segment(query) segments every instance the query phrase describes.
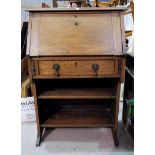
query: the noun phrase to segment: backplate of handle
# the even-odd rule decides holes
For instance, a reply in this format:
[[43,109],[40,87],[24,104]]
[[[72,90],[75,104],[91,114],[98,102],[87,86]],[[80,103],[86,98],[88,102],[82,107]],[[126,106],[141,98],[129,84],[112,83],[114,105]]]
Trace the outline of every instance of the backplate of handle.
[[99,75],[98,74],[99,66],[98,64],[94,64],[92,65],[92,69],[93,71],[95,76]]
[[54,71],[55,69],[55,74],[56,76],[60,76],[59,69],[60,71],[60,65],[58,64],[54,64],[53,67]]

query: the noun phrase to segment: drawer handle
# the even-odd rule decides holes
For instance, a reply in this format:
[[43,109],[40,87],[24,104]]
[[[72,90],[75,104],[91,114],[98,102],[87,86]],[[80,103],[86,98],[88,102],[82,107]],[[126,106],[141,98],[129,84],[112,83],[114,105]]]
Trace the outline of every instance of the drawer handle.
[[97,73],[99,69],[99,65],[98,64],[94,64],[92,65],[92,69],[93,71],[95,76],[99,75]]
[[60,71],[60,65],[58,64],[54,64],[53,67],[54,71],[55,69],[55,74],[56,76],[60,76],[59,69]]

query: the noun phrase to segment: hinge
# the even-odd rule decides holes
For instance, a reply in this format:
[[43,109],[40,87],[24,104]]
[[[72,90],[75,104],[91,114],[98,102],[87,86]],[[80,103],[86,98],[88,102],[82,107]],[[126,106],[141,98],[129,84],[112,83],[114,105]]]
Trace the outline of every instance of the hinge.
[[118,73],[121,74],[122,68],[122,60],[120,58],[118,61]]

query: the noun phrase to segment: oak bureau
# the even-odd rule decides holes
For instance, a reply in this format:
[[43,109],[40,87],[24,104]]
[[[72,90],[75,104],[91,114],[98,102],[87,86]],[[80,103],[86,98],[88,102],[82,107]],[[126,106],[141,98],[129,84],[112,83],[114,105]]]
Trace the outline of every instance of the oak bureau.
[[37,128],[38,135],[37,136],[36,146],[40,145],[43,135],[43,131],[48,128],[71,127],[106,127],[111,128],[113,135],[115,145],[118,145],[117,131],[120,89],[120,83],[123,81],[126,49],[125,41],[123,17],[122,12],[127,8],[119,7],[113,8],[95,8],[61,9],[57,8],[53,9],[29,9],[29,18],[27,42],[27,52],[29,72],[30,78],[33,84],[33,93],[35,101],[35,105]]

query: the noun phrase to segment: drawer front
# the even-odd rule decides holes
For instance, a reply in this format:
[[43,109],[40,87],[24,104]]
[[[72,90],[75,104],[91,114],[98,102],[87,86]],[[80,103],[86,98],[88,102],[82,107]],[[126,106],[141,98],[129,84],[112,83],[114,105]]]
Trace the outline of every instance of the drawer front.
[[72,61],[73,60],[57,61],[39,61],[39,75],[45,76],[60,77],[64,77],[68,76],[73,77],[79,76],[86,77],[92,77],[96,76],[98,77],[106,75],[112,75],[117,74],[116,64],[116,60],[115,59],[111,59],[109,60],[85,60],[87,61],[82,60]]

